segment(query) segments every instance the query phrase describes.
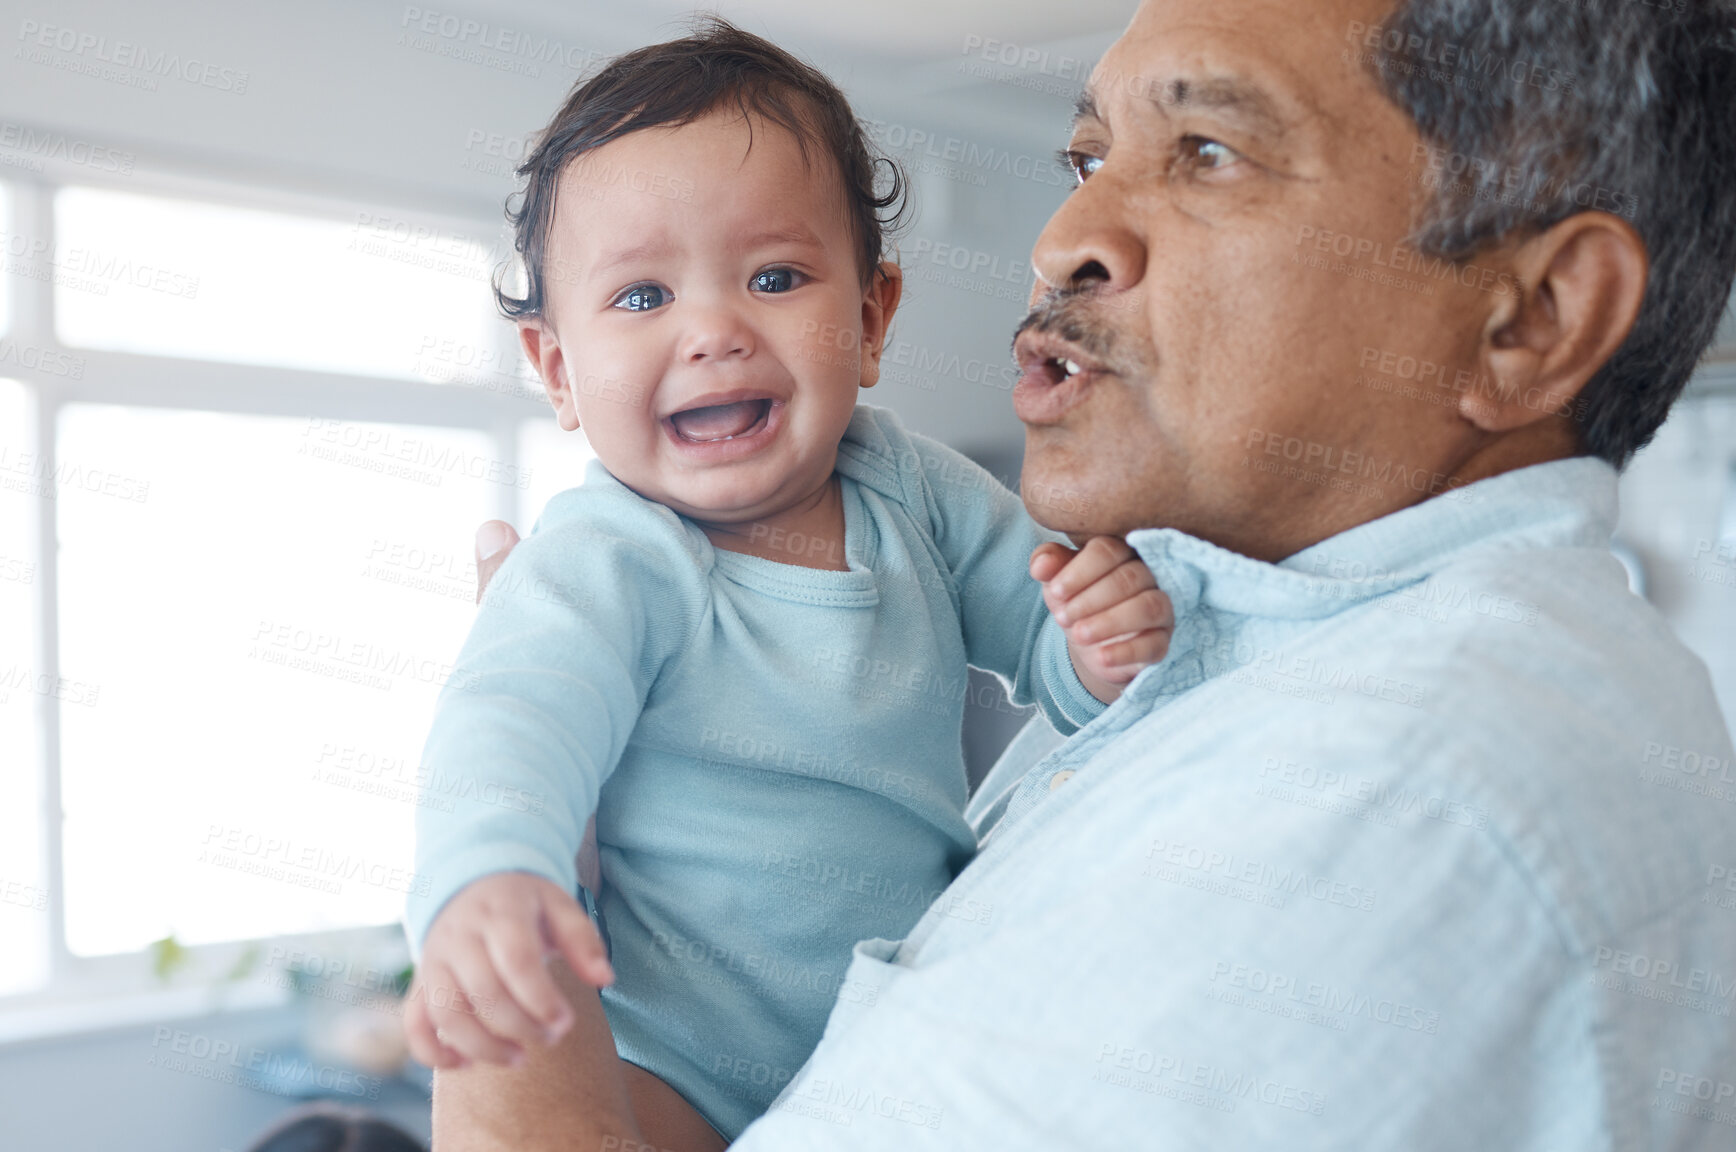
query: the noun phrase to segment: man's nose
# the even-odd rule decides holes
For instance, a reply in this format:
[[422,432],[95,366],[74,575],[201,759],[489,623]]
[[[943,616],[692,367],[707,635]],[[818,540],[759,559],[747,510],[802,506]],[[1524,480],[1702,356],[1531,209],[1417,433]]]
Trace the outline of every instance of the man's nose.
[[751,327],[737,310],[724,305],[699,305],[690,311],[680,347],[680,357],[683,362],[695,365],[709,361],[715,362],[748,357],[753,353],[755,343]]
[[1137,204],[1133,190],[1104,175],[1109,169],[1107,164],[1070,194],[1044,227],[1033,252],[1032,263],[1042,284],[1050,288],[1078,290],[1093,287],[1107,291],[1123,291],[1138,285],[1144,276],[1147,254],[1145,243],[1133,220]]

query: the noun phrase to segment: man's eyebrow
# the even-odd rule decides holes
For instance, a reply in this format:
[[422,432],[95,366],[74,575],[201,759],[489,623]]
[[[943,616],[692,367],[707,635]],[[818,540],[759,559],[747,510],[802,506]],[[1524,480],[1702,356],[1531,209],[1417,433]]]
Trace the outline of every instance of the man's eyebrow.
[[1089,88],[1080,93],[1075,102],[1073,121],[1074,125],[1085,119],[1092,119],[1101,120],[1095,97]]
[[[1209,76],[1200,78],[1176,77],[1164,82],[1135,77],[1135,94],[1145,99],[1166,116],[1172,108],[1198,108],[1222,112],[1246,122],[1252,128],[1277,135],[1290,126],[1291,119],[1280,110],[1280,103],[1268,92],[1252,82],[1233,76]],[[1075,100],[1074,125],[1085,119],[1103,120],[1095,93],[1088,88]]]
[[1197,79],[1179,77],[1172,79],[1160,89],[1155,82],[1143,94],[1163,112],[1169,107],[1185,108],[1195,107],[1224,112],[1248,122],[1254,127],[1277,133],[1288,126],[1291,119],[1280,111],[1279,103],[1266,90],[1251,82],[1234,76],[1213,76]]

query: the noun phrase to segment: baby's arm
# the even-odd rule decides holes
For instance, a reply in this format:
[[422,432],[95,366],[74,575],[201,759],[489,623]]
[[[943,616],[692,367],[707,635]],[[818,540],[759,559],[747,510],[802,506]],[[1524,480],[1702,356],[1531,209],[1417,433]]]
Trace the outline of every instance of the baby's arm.
[[[951,448],[905,430],[887,413],[873,411],[874,423],[886,440],[879,450],[894,461],[913,504],[922,503],[936,549],[955,585],[968,662],[1006,678],[1015,704],[1037,703],[1056,730],[1068,735],[1096,717],[1142,667],[1161,658],[1167,649],[1170,612],[1167,600],[1124,542],[1111,538],[1091,541],[1079,555],[1063,563],[1072,552],[1032,520],[1021,500],[979,466]],[[1066,627],[1049,610],[1073,599]],[[1046,594],[1064,566],[1068,575],[1046,604]]]
[[574,859],[587,820],[637,721],[646,696],[662,666],[684,648],[703,611],[705,580],[698,549],[674,515],[616,487],[612,490],[582,489],[555,497],[537,528],[495,575],[475,624],[439,701],[420,767],[429,801],[418,806],[417,868],[405,918],[418,954],[418,977],[406,1019],[419,1059],[444,1068],[463,1060],[511,1061],[569,1027],[570,1015],[554,992],[544,964],[557,954],[594,987],[609,982],[609,969],[593,927],[574,899]]
[[1150,570],[1123,539],[1101,535],[1076,552],[1058,543],[1041,544],[1031,555],[1030,573],[1042,586],[1044,600],[1057,624],[1066,632],[1072,665],[1082,684],[1102,703],[1113,702],[1141,669],[1164,659],[1175,622],[1168,597],[1159,589]]

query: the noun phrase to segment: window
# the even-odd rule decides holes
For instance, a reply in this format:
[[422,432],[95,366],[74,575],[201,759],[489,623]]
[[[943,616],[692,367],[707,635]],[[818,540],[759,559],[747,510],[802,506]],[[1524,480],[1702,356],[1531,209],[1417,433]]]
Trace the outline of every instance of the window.
[[436,694],[464,637],[473,611],[469,527],[490,515],[491,442],[482,432],[71,404],[61,415],[57,461],[70,481],[87,460],[106,472],[101,481],[63,482],[60,508],[61,668],[80,689],[63,697],[61,712],[67,943],[76,955],[134,951],[170,933],[187,945],[392,921],[401,909],[400,872],[411,860],[416,765]]
[[59,338],[69,346],[428,380],[440,380],[460,350],[484,348],[501,322],[491,317],[490,275],[505,252],[489,250],[477,237],[380,212],[358,211],[350,221],[307,218],[85,188],[68,188],[55,197],[58,258],[54,313]]
[[0,379],[0,996],[39,986],[47,979],[49,924],[42,837],[43,816],[35,717],[39,680],[33,610],[39,574],[31,558],[30,477],[27,452],[29,411],[25,389],[14,381]]
[[235,953],[239,941],[391,924],[398,919],[411,871],[417,764],[435,699],[473,618],[475,524],[499,516],[528,531],[548,496],[583,479],[584,437],[562,433],[492,300],[488,280],[505,253],[488,224],[419,219],[408,213],[315,205],[300,213],[99,187],[0,186],[0,644],[0,1001],[42,1003],[95,990],[150,987],[149,945],[169,934],[201,956]]

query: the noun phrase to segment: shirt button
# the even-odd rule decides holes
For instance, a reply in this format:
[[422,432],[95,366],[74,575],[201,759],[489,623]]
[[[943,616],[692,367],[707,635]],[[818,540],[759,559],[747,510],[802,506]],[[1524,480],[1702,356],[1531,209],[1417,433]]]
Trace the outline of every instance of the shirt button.
[[1076,775],[1076,770],[1070,769],[1064,769],[1054,774],[1051,779],[1049,785],[1051,791],[1055,790],[1072,778]]

